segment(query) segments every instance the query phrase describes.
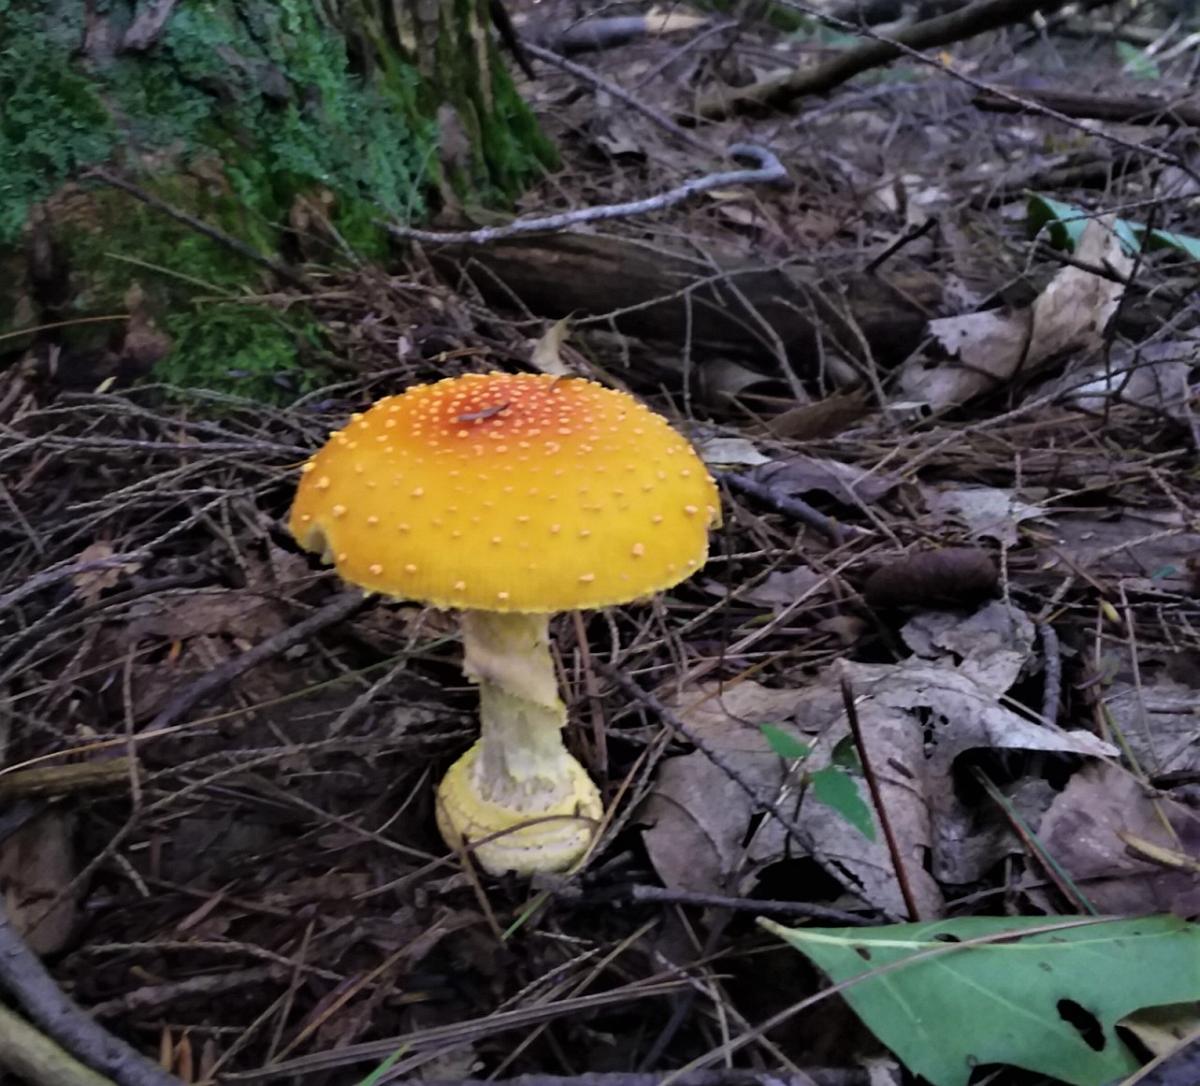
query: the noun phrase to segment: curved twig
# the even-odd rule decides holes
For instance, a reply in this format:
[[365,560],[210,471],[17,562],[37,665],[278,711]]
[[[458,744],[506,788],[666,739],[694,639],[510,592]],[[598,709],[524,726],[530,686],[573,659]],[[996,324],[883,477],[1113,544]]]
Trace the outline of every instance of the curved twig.
[[757,168],[727,171],[705,175],[654,196],[628,202],[589,207],[542,217],[518,219],[505,225],[458,232],[435,232],[382,223],[393,237],[431,244],[469,244],[480,245],[524,234],[561,231],[582,224],[636,216],[671,207],[707,190],[741,184],[765,184],[779,181],[787,176],[787,171],[774,153],[765,148],[750,144],[733,144],[728,149],[729,157],[752,160]]

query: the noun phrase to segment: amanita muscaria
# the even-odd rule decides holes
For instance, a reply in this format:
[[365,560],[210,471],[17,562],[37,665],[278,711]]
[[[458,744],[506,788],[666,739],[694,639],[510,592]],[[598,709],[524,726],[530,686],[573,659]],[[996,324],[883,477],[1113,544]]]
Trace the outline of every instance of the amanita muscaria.
[[583,855],[603,813],[598,789],[562,742],[566,718],[549,649],[548,616],[555,611],[598,608],[643,598],[685,579],[706,561],[709,529],[719,521],[719,499],[713,480],[695,452],[663,419],[629,395],[583,379],[497,372],[449,379],[384,398],[349,423],[306,463],[288,525],[300,544],[334,562],[341,577],[370,591],[462,611],[465,674],[480,686],[482,736],[450,769],[438,789],[438,825],[448,843],[466,842],[489,873],[562,870]]

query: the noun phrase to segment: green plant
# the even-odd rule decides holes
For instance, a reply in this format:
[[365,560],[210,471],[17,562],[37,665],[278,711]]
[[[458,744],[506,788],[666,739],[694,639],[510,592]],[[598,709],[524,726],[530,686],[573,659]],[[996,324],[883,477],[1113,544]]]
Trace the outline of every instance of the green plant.
[[[813,798],[834,810],[869,840],[875,841],[875,829],[870,809],[861,796],[856,782],[851,774],[853,763],[851,748],[849,757],[836,751],[834,760],[822,769],[805,773],[806,782],[812,791]],[[786,760],[803,761],[810,755],[811,749],[788,732],[771,724],[762,724],[759,729],[773,752]]]
[[1139,1064],[1114,1029],[1119,1020],[1140,1009],[1200,999],[1200,927],[1169,915],[1131,920],[1048,921],[1045,917],[970,917],[926,923],[850,929],[790,929],[763,919],[758,922],[804,955],[841,987],[841,994],[871,1031],[914,1072],[936,1086],[964,1086],[982,1064],[1009,1064],[1077,1086],[1101,1086],[1132,1074]]

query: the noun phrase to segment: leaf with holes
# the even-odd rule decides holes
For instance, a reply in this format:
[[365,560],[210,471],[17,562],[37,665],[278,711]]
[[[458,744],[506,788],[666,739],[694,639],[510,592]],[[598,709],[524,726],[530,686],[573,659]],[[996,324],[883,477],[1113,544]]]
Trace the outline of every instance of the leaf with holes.
[[[965,1086],[975,1069],[985,1064],[1008,1064],[1079,1086],[1097,1086],[1120,1080],[1137,1070],[1138,1062],[1114,1030],[1115,1023],[1137,1010],[1200,999],[1200,927],[1169,915],[1133,920],[1108,920],[1052,928],[1045,917],[1003,918],[977,917],[864,929],[790,929],[760,918],[760,924],[785,940],[838,983],[862,978],[840,992],[871,1031],[913,1071],[937,1086]],[[976,940],[994,940],[958,948],[953,944]]]

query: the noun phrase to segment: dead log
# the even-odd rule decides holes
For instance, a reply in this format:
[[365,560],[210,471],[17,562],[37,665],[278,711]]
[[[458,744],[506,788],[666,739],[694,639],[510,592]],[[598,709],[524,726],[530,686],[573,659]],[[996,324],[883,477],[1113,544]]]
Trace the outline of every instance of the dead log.
[[773,378],[779,376],[778,350],[781,346],[794,373],[802,379],[812,375],[819,335],[826,348],[860,359],[865,342],[877,363],[891,366],[909,354],[923,335],[928,314],[937,303],[941,290],[934,276],[909,264],[897,262],[874,274],[822,275],[807,266],[749,266],[717,258],[716,264],[627,239],[569,233],[507,240],[487,247],[445,246],[430,253],[435,265],[453,286],[467,280],[492,304],[508,308],[518,301],[536,315],[552,319],[612,316],[604,325],[625,335],[681,350],[689,339],[694,362],[737,359]]

